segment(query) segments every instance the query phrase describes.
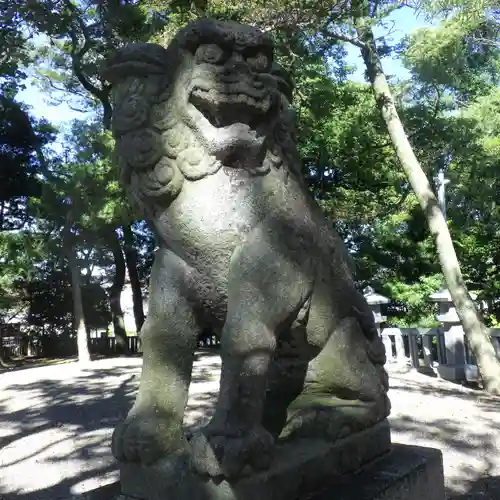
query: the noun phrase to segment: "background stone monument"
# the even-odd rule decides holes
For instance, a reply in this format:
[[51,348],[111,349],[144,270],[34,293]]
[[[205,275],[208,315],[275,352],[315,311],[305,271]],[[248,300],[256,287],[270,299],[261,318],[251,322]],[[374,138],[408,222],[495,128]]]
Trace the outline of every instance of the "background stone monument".
[[[116,140],[116,158],[124,187],[156,231],[159,245],[151,275],[149,313],[141,334],[143,345],[143,368],[138,396],[125,421],[114,430],[112,451],[120,463],[122,493],[145,500],[175,499],[307,499],[348,481],[349,475],[380,456],[398,464],[398,478],[382,488],[384,492],[406,480],[417,496],[400,498],[442,499],[442,473],[436,457],[433,480],[427,470],[428,458],[406,458],[406,470],[391,450],[389,426],[386,420],[390,410],[384,348],[365,298],[355,287],[344,245],[311,197],[304,182],[295,145],[294,118],[290,105],[293,89],[287,75],[273,60],[273,45],[270,37],[251,27],[201,18],[180,31],[167,49],[153,44],[132,44],[116,52],[102,72],[112,84],[114,101],[113,130]],[[197,337],[207,327],[221,337],[222,373],[216,411],[210,423],[187,442],[182,427]],[[370,494],[368,490],[353,497],[347,484],[343,498],[395,498]]]

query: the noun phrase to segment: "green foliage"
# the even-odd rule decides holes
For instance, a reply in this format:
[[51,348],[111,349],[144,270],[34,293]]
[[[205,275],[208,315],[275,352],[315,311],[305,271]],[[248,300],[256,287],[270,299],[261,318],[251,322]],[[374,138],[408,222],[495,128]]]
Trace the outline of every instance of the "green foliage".
[[47,333],[70,334],[72,323],[72,304],[71,287],[68,273],[62,270],[50,266],[50,261],[44,270],[43,268],[38,279],[30,281],[26,286],[26,290],[29,303],[29,311],[27,317],[28,324],[35,327],[44,328],[48,327]]
[[32,233],[16,231],[0,231],[0,238],[0,322],[7,322],[11,319],[25,312],[27,299],[24,286],[37,274],[36,264],[44,259],[43,245]]
[[45,122],[36,123],[28,114],[22,105],[4,95],[0,95],[0,113],[2,117],[0,124],[0,162],[2,166],[0,173],[0,230],[21,228],[27,215],[25,206],[29,197],[35,197],[40,195],[40,182],[36,176],[40,166],[35,152],[52,138],[50,127]]
[[19,17],[15,16],[9,6],[3,2],[0,6],[0,47],[2,47],[2,52],[0,56],[0,93],[8,98],[13,99],[18,91],[23,88],[22,79],[26,76],[25,67],[32,60],[30,52],[31,45],[28,42],[28,37],[23,30],[23,22]]
[[467,100],[476,95],[487,93],[492,86],[496,86],[498,81],[500,68],[498,64],[499,47],[477,42],[479,33],[482,36],[497,36],[498,29],[496,25],[486,20],[480,24],[465,26],[458,24],[453,20],[446,20],[437,27],[420,29],[410,35],[407,40],[407,49],[404,53],[403,62],[416,73],[421,82],[446,87],[455,91],[454,99],[460,103]]
[[[337,227],[344,236],[355,260],[358,278],[362,286],[370,284],[387,291],[393,300],[406,302],[414,289],[413,301],[407,304],[408,317],[393,320],[402,326],[411,323],[431,324],[433,320],[426,293],[435,291],[426,281],[427,276],[434,276],[440,269],[424,216],[410,192],[404,177],[398,167],[395,155],[368,85],[348,83],[342,79],[333,80],[321,58],[315,63],[298,67],[296,108],[299,116],[299,149],[304,162],[304,171],[314,194],[327,214],[337,221]],[[415,124],[416,131],[424,125],[429,116],[422,116]]]
[[[17,23],[37,37],[37,45],[32,53],[36,58],[36,65],[34,69],[42,89],[57,102],[68,99],[69,94],[73,103],[83,109],[95,109],[101,107],[104,123],[109,128],[111,113],[109,98],[110,87],[100,76],[98,71],[101,63],[113,50],[128,41],[147,40],[155,30],[161,27],[163,23],[157,26],[157,18],[153,19],[145,6],[132,1],[125,2],[110,0],[89,3],[60,0],[54,3],[50,0],[5,0],[0,10],[1,18],[6,23]],[[54,90],[63,92],[63,96],[54,94]]]
[[[28,324],[34,328],[37,334],[72,335],[73,308],[70,277],[67,269],[59,267],[52,262],[47,262],[39,271],[37,278],[28,282],[25,287],[26,296],[29,306],[27,318]],[[89,283],[82,286],[82,295],[85,318],[87,327],[91,329],[102,328],[106,329],[110,321],[109,305],[106,293],[98,283]]]
[[70,132],[66,137],[66,149],[61,156],[53,158],[49,181],[43,185],[43,198],[38,207],[38,216],[64,226],[69,212],[71,213],[71,224],[76,233],[98,233],[104,227],[120,225],[129,215],[129,208],[124,198],[112,165],[111,155],[113,143],[110,133],[103,129],[102,124],[96,121],[74,121]]
[[[30,207],[31,201],[41,196],[41,183],[38,175],[41,169],[39,152],[43,146],[53,139],[53,129],[43,120],[38,122],[31,117],[26,107],[15,100],[16,94],[22,87],[19,80],[23,75],[21,68],[28,60],[25,38],[22,34],[18,25],[13,23],[0,28],[0,41],[3,53],[0,57],[0,114],[3,118],[0,122],[0,311],[0,322],[7,321],[23,313],[26,307],[26,297],[22,286],[36,272],[36,264],[44,255],[37,237],[27,230],[35,223]],[[3,15],[3,5],[0,10]]]
[[[20,303],[23,295],[15,285],[17,273],[23,282],[42,278],[46,272],[29,265],[29,254],[41,269],[50,262],[63,274],[64,247],[60,244],[67,228],[88,288],[111,282],[116,266],[109,237],[122,238],[120,226],[134,221],[110,161],[113,142],[106,129],[110,121],[109,85],[98,76],[98,65],[115,48],[130,41],[147,40],[166,44],[181,26],[201,15],[247,22],[271,31],[277,44],[277,60],[290,72],[295,83],[295,108],[299,119],[298,139],[304,174],[316,199],[344,236],[356,263],[360,285],[370,284],[397,301],[404,302],[409,313],[392,321],[401,326],[432,325],[435,310],[426,298],[441,285],[438,261],[425,219],[401,171],[369,86],[347,81],[350,69],[343,41],[352,37],[359,22],[382,26],[390,13],[402,5],[394,1],[350,3],[296,0],[229,2],[225,0],[184,0],[106,1],[87,4],[62,0],[55,2],[8,0],[0,8],[0,15],[14,21],[0,30],[0,41],[4,41],[7,57],[0,58],[6,90],[3,95],[9,97],[33,51],[23,33],[37,34],[36,67],[46,96],[55,88],[64,90],[63,99],[74,96],[81,107],[92,110],[92,116],[73,123],[61,155],[47,155],[46,165],[41,165],[39,152],[52,137],[44,124],[37,124],[15,101],[3,100],[6,120],[0,131],[6,168],[0,173],[3,227],[10,229],[36,221],[30,228],[31,243],[11,232],[0,235],[0,263],[10,265],[0,278],[0,305]],[[443,164],[451,181],[448,191],[449,224],[467,281],[492,305],[500,287],[499,255],[500,143],[499,45],[494,5],[485,1],[479,11],[471,0],[422,2],[423,9],[444,16],[442,24],[410,34],[401,47],[390,47],[388,38],[377,42],[382,53],[398,53],[413,77],[394,86],[399,109],[417,156],[430,179]],[[141,280],[147,281],[155,241],[141,220],[134,225]],[[94,265],[106,271],[101,281],[91,275]],[[48,242],[39,243],[39,234],[50,235]],[[66,286],[56,275],[61,290]],[[14,194],[21,201],[11,204]],[[13,263],[8,259],[19,252]]]
[[382,288],[386,295],[390,297],[394,300],[405,305],[406,311],[404,315],[390,318],[390,324],[401,327],[429,327],[438,326],[439,322],[436,319],[437,310],[436,305],[429,301],[429,296],[438,290],[442,285],[442,274],[434,274],[424,275],[411,283],[393,279],[386,281]]
[[316,82],[310,88],[303,91],[308,94],[308,99],[300,103],[298,109],[300,120],[299,136],[300,140],[299,148],[306,168],[311,174],[310,183],[313,190],[321,200],[326,211],[347,223],[364,224],[372,222],[381,213],[393,210],[399,202],[404,192],[403,177],[395,167],[395,157],[387,142],[386,134],[381,126],[379,114],[375,108],[369,87],[364,85],[346,83],[321,85]]
[[404,61],[412,71],[413,98],[431,102],[431,97],[437,103],[436,116],[432,121],[432,130],[423,126],[417,138],[417,145],[428,159],[440,157],[447,170],[447,176],[451,181],[448,189],[447,208],[450,228],[466,281],[471,288],[478,291],[478,299],[486,301],[489,307],[488,315],[490,323],[499,317],[498,299],[500,284],[498,264],[499,257],[500,212],[498,208],[500,167],[498,160],[500,131],[498,115],[499,106],[500,48],[498,41],[499,28],[498,17],[491,3],[461,2],[428,2],[423,5],[432,12],[438,11],[446,19],[434,28],[417,32],[408,38]]

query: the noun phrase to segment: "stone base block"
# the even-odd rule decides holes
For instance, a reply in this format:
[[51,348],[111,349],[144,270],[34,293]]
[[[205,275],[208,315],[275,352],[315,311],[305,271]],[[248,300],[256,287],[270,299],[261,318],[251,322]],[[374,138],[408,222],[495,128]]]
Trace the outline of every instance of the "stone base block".
[[440,450],[428,448],[398,444],[394,444],[390,453],[370,464],[358,473],[347,475],[334,483],[320,494],[310,497],[310,500],[445,500],[445,493],[442,454]]
[[456,382],[462,381],[466,379],[466,365],[451,365],[445,364],[447,365],[439,365],[437,368],[437,372],[439,377],[445,380]]
[[473,382],[477,383],[481,380],[478,367],[477,365],[466,364],[468,365],[465,365],[465,377],[468,382]]
[[[302,439],[278,445],[273,465],[269,470],[235,482],[204,480],[190,471],[188,456],[169,457],[149,467],[133,464],[120,464],[120,479],[123,498],[129,499],[154,500],[287,500],[310,499],[319,492],[324,491],[333,482],[390,452],[390,431],[388,422],[384,421],[372,428],[333,443],[328,443],[322,440]],[[427,499],[424,495],[425,500],[437,500],[438,496]],[[339,499],[336,494],[330,498]]]

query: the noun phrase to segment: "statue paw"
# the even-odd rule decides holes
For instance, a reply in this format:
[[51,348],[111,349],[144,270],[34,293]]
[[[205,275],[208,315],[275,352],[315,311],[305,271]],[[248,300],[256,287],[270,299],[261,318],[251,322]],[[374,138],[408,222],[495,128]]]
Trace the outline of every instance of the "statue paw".
[[136,413],[128,416],[126,420],[115,428],[112,438],[112,453],[118,461],[138,462],[149,465],[166,455],[187,449],[187,443],[180,427],[172,423],[170,419],[159,417],[153,414]]
[[346,437],[355,432],[351,421],[347,418],[330,410],[320,410],[315,408],[313,409],[304,409],[296,412],[288,421],[280,436],[285,439],[296,438],[307,438],[311,439],[320,438],[335,441]]
[[212,429],[208,426],[196,433],[190,441],[193,467],[199,474],[216,478],[234,478],[249,475],[256,472],[268,469],[272,462],[274,449],[274,440],[271,434],[262,427],[258,427],[238,432],[232,432],[232,429]]
[[316,395],[312,398],[302,395],[301,407],[290,408],[288,421],[280,436],[285,439],[296,438],[322,438],[333,442],[344,438],[373,426],[384,419],[389,414],[390,402],[386,395],[381,396],[378,401],[366,402],[355,400],[346,400],[328,396],[321,398]]

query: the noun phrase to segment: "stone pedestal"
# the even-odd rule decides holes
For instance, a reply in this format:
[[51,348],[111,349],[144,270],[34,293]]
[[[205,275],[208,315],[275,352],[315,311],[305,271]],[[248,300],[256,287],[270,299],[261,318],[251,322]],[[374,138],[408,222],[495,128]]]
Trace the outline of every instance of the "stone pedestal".
[[131,464],[121,465],[121,493],[117,500],[288,500],[445,500],[442,454],[440,450],[399,444],[390,445],[389,423],[384,422],[371,429],[333,444],[306,439],[279,446],[274,464],[269,471],[232,483],[203,480],[189,471],[187,458],[165,460],[151,467],[143,467]]
[[319,494],[309,500],[445,500],[445,495],[442,454],[440,450],[432,448],[394,444],[390,453],[368,465],[360,472],[346,476]]
[[[199,496],[190,497],[180,496],[178,490],[172,489],[167,493],[164,489],[162,500],[196,500],[200,498],[214,500],[229,498],[245,499],[250,498],[259,499],[314,500],[445,500],[442,455],[440,451],[432,448],[394,444],[391,451],[352,473],[338,476],[338,469],[334,468],[329,476],[330,481],[318,490],[317,494],[296,496],[293,491],[300,495],[300,490],[297,485],[310,470],[292,469],[286,466],[280,471],[274,473],[275,480],[271,482],[266,478],[247,480],[247,489],[236,486],[233,490],[225,483],[218,485],[198,482]],[[80,495],[69,497],[65,500],[135,500],[139,497],[120,494],[120,483],[114,483]],[[150,484],[145,486],[145,491],[152,491],[159,486],[157,478]],[[319,473],[324,473],[328,463],[320,466]],[[179,484],[185,477],[181,476],[177,478]],[[133,476],[128,479],[132,481],[138,477]],[[268,492],[269,496],[259,496]],[[151,496],[148,498],[159,498],[159,496]],[[122,471],[122,483],[124,479]]]
[[123,499],[160,500],[289,500],[310,499],[318,492],[324,491],[332,482],[358,470],[376,459],[389,453],[391,449],[389,423],[385,421],[372,428],[333,443],[328,443],[322,440],[302,439],[278,445],[274,462],[269,470],[235,482],[204,480],[190,471],[187,457],[170,457],[148,467],[129,463],[120,465],[120,477]]

